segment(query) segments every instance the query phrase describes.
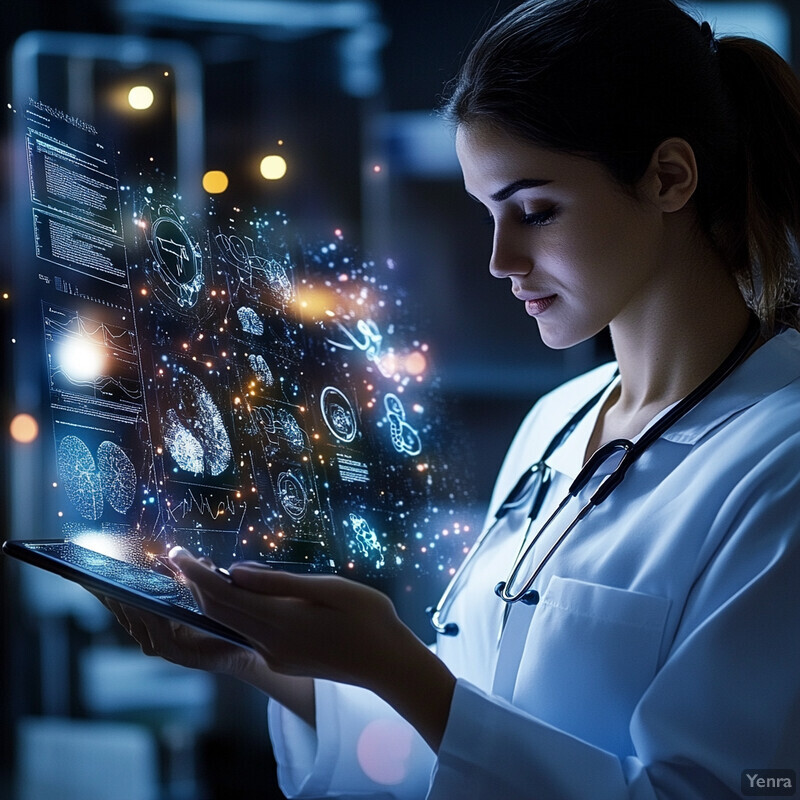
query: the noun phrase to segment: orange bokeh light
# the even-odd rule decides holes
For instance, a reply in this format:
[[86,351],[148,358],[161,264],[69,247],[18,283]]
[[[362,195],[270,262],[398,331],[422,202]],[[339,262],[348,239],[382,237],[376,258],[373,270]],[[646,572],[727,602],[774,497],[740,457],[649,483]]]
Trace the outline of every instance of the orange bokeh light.
[[38,424],[34,417],[26,413],[22,413],[15,416],[10,423],[10,432],[13,439],[19,443],[26,444],[33,442],[38,437]]

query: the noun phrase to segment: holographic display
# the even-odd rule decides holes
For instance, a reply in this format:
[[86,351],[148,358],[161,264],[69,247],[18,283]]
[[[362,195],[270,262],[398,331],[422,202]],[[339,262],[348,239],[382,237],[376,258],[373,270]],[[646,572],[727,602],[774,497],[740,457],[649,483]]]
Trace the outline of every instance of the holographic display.
[[339,571],[364,576],[410,566],[418,569],[440,534],[461,532],[453,510],[463,504],[462,488],[441,457],[442,430],[427,344],[417,333],[392,262],[370,261],[338,230],[316,241],[299,239],[284,213],[217,208],[185,209],[170,180],[156,170],[118,180],[111,147],[95,133],[34,104],[27,109],[29,162],[36,252],[42,265],[42,315],[55,443],[53,490],[59,493],[65,532],[73,539],[105,531],[138,542],[125,556],[145,564],[178,543],[225,566],[237,559],[251,559],[303,571]]

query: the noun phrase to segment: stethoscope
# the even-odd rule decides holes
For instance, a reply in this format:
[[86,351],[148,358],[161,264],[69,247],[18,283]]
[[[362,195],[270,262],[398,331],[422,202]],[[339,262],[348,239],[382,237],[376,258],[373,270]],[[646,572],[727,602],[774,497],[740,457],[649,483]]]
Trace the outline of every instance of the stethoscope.
[[[499,507],[492,521],[480,535],[462,563],[436,606],[426,609],[433,627],[439,634],[450,636],[458,635],[459,627],[455,622],[443,622],[442,618],[451,609],[455,590],[481,546],[509,513],[531,503],[522,543],[507,579],[497,584],[495,592],[506,604],[506,616],[511,604],[520,602],[534,606],[540,600],[533,584],[558,548],[577,525],[593,508],[602,503],[621,482],[628,470],[658,438],[714,390],[747,356],[759,337],[760,325],[756,316],[752,314],[747,330],[733,350],[714,372],[684,398],[673,406],[650,426],[635,443],[626,439],[617,439],[604,444],[586,462],[570,486],[567,494],[535,534],[529,538],[531,527],[539,514],[552,480],[551,470],[546,461],[561,446],[617,378],[616,372],[609,383],[580,408],[555,435],[538,461],[521,476]],[[572,499],[582,491],[601,466],[616,458],[616,464],[603,478],[597,488],[519,586],[517,584],[537,542]]]

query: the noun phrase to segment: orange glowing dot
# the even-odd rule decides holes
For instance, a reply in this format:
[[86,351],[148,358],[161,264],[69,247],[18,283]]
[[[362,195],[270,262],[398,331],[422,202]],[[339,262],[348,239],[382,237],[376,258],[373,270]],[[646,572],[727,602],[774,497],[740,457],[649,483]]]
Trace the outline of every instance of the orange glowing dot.
[[210,294],[211,294],[212,297],[215,297],[217,293],[216,290],[211,290]]
[[148,294],[148,290],[146,288],[142,288],[140,291],[140,292],[142,296],[146,296]]
[[10,423],[10,432],[13,439],[18,443],[27,444],[32,442],[38,437],[38,424],[34,417],[26,413],[22,413],[15,416]]
[[209,368],[213,367],[212,366],[212,362],[208,361],[210,362],[206,362],[206,366]]
[[227,175],[224,171],[218,170],[209,170],[202,176],[202,185],[204,190],[209,194],[219,194],[225,192],[229,185],[229,180]]
[[422,374],[427,366],[426,357],[416,350],[408,355],[405,360],[405,369],[408,374],[413,376]]
[[8,300],[9,298],[9,294],[8,292],[4,292],[3,294],[3,298],[4,300]]
[[187,343],[183,343],[182,347],[184,350],[188,350],[189,346],[189,344]]

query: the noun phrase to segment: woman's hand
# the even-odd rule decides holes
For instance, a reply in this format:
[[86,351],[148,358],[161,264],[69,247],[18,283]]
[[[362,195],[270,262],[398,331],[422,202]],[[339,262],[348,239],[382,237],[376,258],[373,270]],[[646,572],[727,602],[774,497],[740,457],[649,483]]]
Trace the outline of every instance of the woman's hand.
[[143,653],[149,656],[158,656],[181,666],[223,674],[238,675],[256,655],[242,647],[194,628],[120,602],[110,597],[96,595],[114,615],[120,624],[140,646]]
[[118,621],[139,645],[145,655],[158,656],[181,666],[232,676],[260,689],[294,712],[313,727],[315,723],[315,703],[313,682],[309,679],[291,677],[273,672],[257,652],[156,614],[123,604],[109,597],[96,594],[98,598],[114,615]]
[[327,679],[369,688],[390,703],[417,728],[433,749],[437,749],[446,723],[455,680],[447,668],[403,625],[388,597],[374,589],[337,576],[292,574],[243,561],[230,567],[231,582],[226,581],[207,564],[180,548],[172,552],[171,560],[181,570],[204,613],[245,636],[273,673]]

